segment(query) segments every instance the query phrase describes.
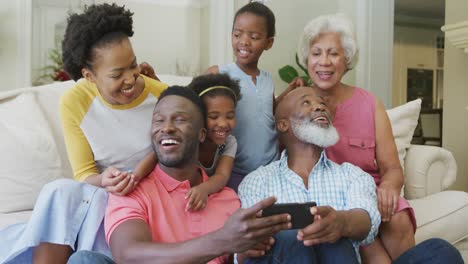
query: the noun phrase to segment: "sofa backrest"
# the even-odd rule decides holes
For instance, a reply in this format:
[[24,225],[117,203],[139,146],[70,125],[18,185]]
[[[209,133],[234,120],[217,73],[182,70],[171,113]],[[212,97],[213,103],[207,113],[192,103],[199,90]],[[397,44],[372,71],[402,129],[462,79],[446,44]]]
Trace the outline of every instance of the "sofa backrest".
[[[74,85],[75,81],[66,81],[41,86],[17,89],[0,93],[0,213],[8,213],[32,209],[36,199],[43,185],[51,181],[61,178],[72,178],[73,174],[68,158],[64,141],[59,112],[59,101],[63,93]],[[187,85],[193,77],[168,75],[158,75],[162,82],[172,85]]]
[[71,168],[67,157],[59,115],[59,100],[64,91],[73,85],[74,81],[69,81],[41,86],[19,89],[0,93],[0,194],[0,213],[5,213],[32,209],[41,188],[46,183],[59,178],[72,178]]

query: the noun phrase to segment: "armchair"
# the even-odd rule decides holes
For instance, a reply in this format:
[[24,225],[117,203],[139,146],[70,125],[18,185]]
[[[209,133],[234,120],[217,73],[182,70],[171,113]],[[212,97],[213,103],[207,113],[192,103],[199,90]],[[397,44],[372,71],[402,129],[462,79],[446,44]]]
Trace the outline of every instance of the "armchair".
[[405,180],[404,195],[414,209],[417,222],[417,228],[415,236],[417,244],[427,239],[436,237],[444,239],[453,244],[461,253],[465,261],[468,261],[468,226],[465,221],[468,221],[468,193],[459,191],[451,191],[446,189],[455,182],[457,170],[456,162],[452,154],[447,150],[440,147],[420,145],[411,145],[407,151],[405,159]]

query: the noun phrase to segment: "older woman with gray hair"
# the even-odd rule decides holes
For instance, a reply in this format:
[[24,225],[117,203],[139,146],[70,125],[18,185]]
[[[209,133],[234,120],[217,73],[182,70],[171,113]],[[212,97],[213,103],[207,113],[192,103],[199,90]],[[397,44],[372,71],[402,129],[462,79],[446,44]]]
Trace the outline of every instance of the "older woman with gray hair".
[[340,134],[340,139],[337,144],[326,149],[327,156],[332,160],[340,164],[344,162],[352,163],[372,175],[377,185],[378,207],[382,217],[382,223],[379,230],[379,234],[373,243],[361,248],[361,255],[365,263],[389,263],[415,245],[414,232],[417,228],[413,210],[405,199],[399,196],[404,180],[403,171],[399,161],[398,155],[388,116],[381,102],[372,94],[364,89],[348,85],[342,82],[342,77],[357,64],[358,50],[352,24],[345,16],[338,14],[317,17],[309,22],[305,27],[300,39],[298,50],[298,56],[301,63],[307,68],[314,87],[320,96],[324,97],[334,116],[334,124]]

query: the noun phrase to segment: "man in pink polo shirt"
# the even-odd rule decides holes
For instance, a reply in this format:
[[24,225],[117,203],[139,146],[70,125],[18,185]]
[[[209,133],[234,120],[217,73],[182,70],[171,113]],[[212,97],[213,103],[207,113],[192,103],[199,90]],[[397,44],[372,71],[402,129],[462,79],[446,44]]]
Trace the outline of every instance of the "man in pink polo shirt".
[[[194,212],[185,210],[186,204],[185,194],[190,188],[208,180],[208,175],[198,166],[198,145],[205,137],[203,105],[199,97],[191,90],[185,87],[173,86],[162,93],[153,113],[152,130],[153,147],[159,159],[159,163],[151,174],[139,183],[133,192],[127,196],[110,195],[105,220],[106,238],[115,260],[119,263],[147,263],[225,263],[229,254],[247,251],[252,254],[262,254],[272,241],[271,237],[279,231],[290,227],[290,217],[285,215],[257,218],[259,211],[275,202],[274,197],[264,200],[250,208],[240,209],[240,202],[238,196],[232,189],[226,188],[215,194],[210,195],[206,206],[203,210]],[[111,259],[94,252],[78,252],[69,260],[84,263],[114,263]]]

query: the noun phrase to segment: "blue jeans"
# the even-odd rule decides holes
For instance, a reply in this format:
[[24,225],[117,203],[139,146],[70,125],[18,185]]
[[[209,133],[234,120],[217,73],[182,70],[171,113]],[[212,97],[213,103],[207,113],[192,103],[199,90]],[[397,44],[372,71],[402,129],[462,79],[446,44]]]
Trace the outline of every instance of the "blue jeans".
[[428,263],[433,264],[443,264],[447,263],[454,264],[463,264],[464,262],[458,250],[452,245],[448,242],[444,240],[437,238],[433,238],[422,242],[417,245],[404,253],[396,259],[393,263],[396,264],[424,264]]
[[[275,236],[276,242],[275,244],[266,256],[259,258],[252,258],[245,261],[245,263],[357,263],[353,247],[349,240],[342,239],[335,243],[331,244],[323,244],[310,247],[306,247],[296,239],[296,231],[289,230],[280,232]],[[459,252],[454,246],[442,239],[435,238],[424,241],[403,254],[393,263],[398,264],[443,264],[447,263],[454,264],[464,264],[463,260]],[[68,264],[85,264],[89,263],[98,264],[116,264],[113,260],[101,253],[83,250],[75,253],[69,259]]]
[[334,243],[326,243],[313,246],[304,246],[302,241],[297,240],[297,230],[288,230],[286,231],[282,231],[275,235],[275,243],[265,256],[256,258],[247,259],[244,263],[251,264],[266,264],[295,263],[339,263],[337,264],[346,263],[358,263],[354,247],[349,239],[341,239]]
[[84,250],[80,251],[78,251],[73,254],[72,254],[67,263],[68,264],[85,264],[89,263],[96,264],[115,264],[115,262],[110,258],[103,254],[96,252]]

